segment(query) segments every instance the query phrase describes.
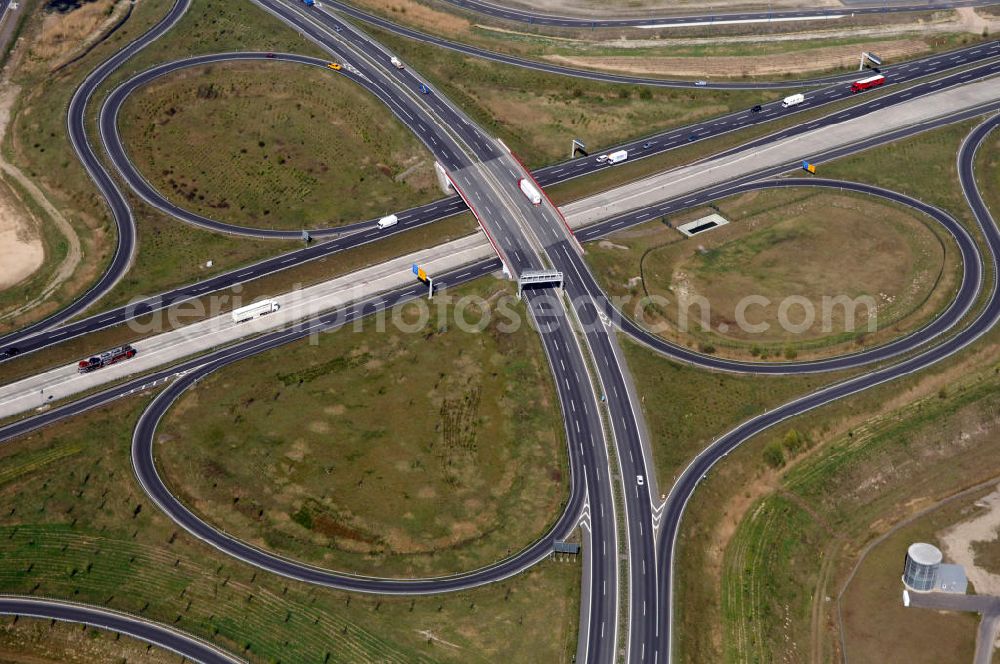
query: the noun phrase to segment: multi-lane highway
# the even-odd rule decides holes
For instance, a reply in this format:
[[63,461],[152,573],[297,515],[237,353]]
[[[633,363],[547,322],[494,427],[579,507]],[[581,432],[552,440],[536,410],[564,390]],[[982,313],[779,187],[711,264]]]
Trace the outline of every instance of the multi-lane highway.
[[[64,325],[48,334],[42,332],[73,317],[96,301],[129,265],[123,246],[134,247],[134,225],[129,205],[95,156],[83,130],[87,97],[97,88],[84,82],[71,104],[69,125],[79,157],[102,187],[119,229],[119,250],[100,283],[63,311],[0,339],[0,348],[15,346],[23,353],[125,321],[131,315],[146,313],[346,249],[447,217],[467,209],[462,200],[455,196],[399,213],[400,225],[380,232],[375,229],[373,220],[326,230],[338,232],[336,238],[135,302],[130,308],[122,307]],[[102,107],[99,120],[100,134],[115,168],[135,192],[153,206],[185,222],[225,232],[286,239],[299,237],[299,232],[247,229],[197,215],[172,203],[148,184],[128,158],[118,134],[115,118],[127,95],[145,82],[183,68],[222,61],[269,59],[265,52],[200,56],[167,63],[142,73],[117,88]],[[937,72],[982,61],[984,66],[919,84],[753,141],[752,146],[777,141],[802,132],[850,120],[879,109],[1000,72],[1000,40],[942,56],[936,61],[900,64],[890,86],[922,77],[929,70]],[[778,101],[768,104],[758,114],[745,110],[633,141],[612,149],[627,149],[633,161],[791,114],[850,98],[848,87],[838,84],[808,94],[804,105],[782,110]],[[589,156],[539,169],[532,174],[541,185],[548,186],[608,168]],[[413,118],[404,102],[348,70],[340,71],[378,96],[406,124]],[[321,59],[285,54],[274,54],[274,58],[311,66],[326,65]],[[152,40],[162,34],[158,25],[145,37]],[[176,22],[175,7],[164,21]],[[427,132],[415,132],[428,145]],[[121,65],[118,55],[108,61]],[[454,164],[448,152],[441,156]]]
[[[505,267],[515,278],[528,271],[554,267],[564,273],[566,298],[549,290],[527,290],[524,304],[535,322],[553,373],[563,414],[572,475],[567,506],[550,532],[518,554],[479,570],[437,579],[379,579],[347,575],[302,564],[246,544],[206,524],[170,494],[156,473],[153,442],[157,423],[183,391],[213,370],[324,329],[330,329],[382,307],[420,296],[424,287],[415,285],[332,312],[100,392],[0,429],[0,441],[162,382],[173,381],[145,410],[133,435],[133,467],[141,485],[165,513],[194,536],[251,565],[303,581],[362,592],[413,593],[444,592],[491,582],[519,572],[548,554],[553,543],[583,522],[588,564],[579,654],[584,661],[613,662],[621,638],[627,661],[666,661],[670,658],[673,550],[683,510],[700,479],[723,455],[750,436],[786,418],[922,368],[959,350],[990,328],[1000,315],[995,272],[986,307],[973,323],[934,346],[967,313],[983,286],[983,260],[970,236],[950,216],[918,200],[863,185],[811,180],[808,185],[841,187],[894,200],[931,215],[954,235],[963,255],[963,284],[948,310],[920,331],[882,348],[824,362],[771,365],[728,363],[667,344],[616,315],[580,256],[580,246],[550,201],[534,207],[517,191],[516,181],[529,175],[510,153],[442,95],[418,93],[422,81],[413,71],[391,68],[388,51],[323,8],[261,0],[257,3],[350,66],[341,71],[385,103],[412,130],[444,166],[461,197],[409,211],[396,232],[471,207]],[[665,354],[715,369],[758,372],[815,371],[853,366],[925,348],[900,362],[804,397],[743,425],[720,439],[694,461],[670,492],[657,531],[653,529],[652,466],[636,393],[627,379],[611,320],[627,332]],[[124,271],[134,243],[134,224],[126,200],[97,158],[84,132],[84,110],[96,87],[131,55],[175,25],[190,0],[179,0],[163,21],[100,67],[83,84],[71,102],[69,127],[74,146],[110,205],[124,238],[112,267],[97,286],[70,311],[74,315],[108,289],[113,269]],[[116,118],[121,102],[136,88],[175,69],[223,60],[268,57],[261,53],[207,56],[169,63],[140,74],[113,91],[99,118],[101,141],[125,179],[145,200],[186,222],[232,233],[260,234],[187,213],[160,196],[131,165],[117,133]],[[981,61],[984,65],[937,82],[841,111],[859,114],[935,89],[995,73],[996,42],[957,52],[946,60],[925,59],[898,72],[899,81]],[[383,236],[366,223],[339,230],[344,235],[293,254],[296,260],[267,261],[165,295],[174,302]],[[642,156],[779,116],[771,104],[758,114],[744,112],[703,123],[688,133],[666,132],[659,144],[632,148]],[[971,167],[975,151],[998,120],[979,126],[963,147],[959,162],[961,181],[995,260],[1000,238],[976,189]],[[135,307],[93,317],[54,333],[20,336],[37,347],[118,322],[138,312]],[[678,208],[749,189],[804,185],[804,180],[751,182],[751,178],[702,191],[695,199],[657,204]],[[597,169],[590,157],[542,170],[536,175],[543,185]],[[631,213],[579,234],[585,240],[647,218]],[[500,262],[490,260],[441,278],[453,284],[497,269]],[[199,661],[229,661],[180,639],[167,646]],[[813,106],[847,97],[840,85],[808,95]],[[95,623],[95,611],[84,608],[57,618]],[[325,61],[282,54],[276,58],[311,66],[325,66]],[[138,635],[159,644],[173,634]],[[56,322],[50,319],[31,329],[35,333]],[[622,510],[623,533],[618,532],[617,510]],[[124,632],[152,626],[124,624]],[[787,131],[807,131],[820,125],[808,125]],[[68,611],[62,603],[45,611]],[[834,115],[818,122],[839,122]],[[163,306],[163,298],[145,306]]]

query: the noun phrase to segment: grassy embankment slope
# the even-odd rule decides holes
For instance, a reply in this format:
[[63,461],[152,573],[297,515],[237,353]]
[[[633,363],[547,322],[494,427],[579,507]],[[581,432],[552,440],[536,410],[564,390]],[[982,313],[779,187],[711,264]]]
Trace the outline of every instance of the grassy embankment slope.
[[[461,572],[497,561],[537,540],[560,514],[568,492],[568,474],[559,405],[542,349],[509,285],[488,278],[435,296],[428,318],[422,300],[393,313],[382,332],[376,323],[366,324],[362,334],[347,328],[321,337],[318,344],[300,342],[228,367],[204,381],[182,398],[162,424],[156,456],[169,485],[206,519],[229,533],[288,556],[333,569],[378,576],[427,576]],[[456,325],[457,315],[475,322],[486,302],[491,318],[485,329],[465,331]],[[524,323],[511,332],[496,308],[515,312]]]
[[[745,358],[781,356],[801,359],[838,354],[881,343],[922,326],[951,301],[961,275],[957,247],[935,222],[909,210],[868,197],[803,188],[798,190],[764,191],[723,199],[708,207],[692,209],[613,234],[604,241],[587,245],[587,260],[608,294],[622,299],[621,309],[668,340],[710,352]],[[716,212],[732,223],[687,239],[674,227]],[[852,317],[842,305],[832,305],[839,296],[859,303]],[[749,297],[767,298],[744,309],[745,326],[739,325],[741,304]]]
[[[770,648],[775,659],[824,658],[837,649],[833,607],[824,597],[835,597],[863,545],[930,501],[974,484],[998,471],[988,452],[970,448],[964,433],[988,431],[994,426],[992,396],[995,390],[997,332],[993,332],[969,349],[916,376],[904,378],[801,417],[752,440],[728,457],[702,486],[687,511],[678,552],[678,627],[680,655],[691,659],[738,660]],[[856,179],[912,191],[917,180],[922,199],[949,210],[968,225],[969,217],[956,176],[954,152],[973,123],[962,123],[825,166],[823,175],[852,175]],[[926,624],[901,628],[909,633],[927,628],[929,638],[959,647],[966,636],[951,637]],[[982,173],[981,180],[996,181],[996,171]],[[935,623],[942,631],[956,623],[947,621]],[[720,630],[703,630],[705,624],[721,624]]]

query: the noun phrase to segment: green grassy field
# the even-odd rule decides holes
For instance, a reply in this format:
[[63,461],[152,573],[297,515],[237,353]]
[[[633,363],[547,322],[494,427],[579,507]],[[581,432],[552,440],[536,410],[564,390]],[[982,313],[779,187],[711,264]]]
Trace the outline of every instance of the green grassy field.
[[[817,55],[820,48],[857,45],[859,51],[866,47],[881,53],[895,53],[897,49],[930,51],[941,50],[984,37],[965,33],[956,25],[949,31],[920,30],[929,23],[955,17],[951,12],[919,12],[903,14],[845,16],[832,24],[826,21],[775,23],[766,26],[741,24],[701,26],[668,29],[606,28],[595,27],[567,28],[504,20],[461,9],[447,3],[407,0],[352,0],[351,4],[399,23],[453,40],[497,51],[540,59],[553,56],[602,56],[606,61],[594,60],[594,68],[607,68],[607,58],[633,62],[636,68],[645,67],[648,57],[697,58],[716,56],[736,58],[765,58],[795,53],[801,62],[795,66],[810,72],[830,70],[831,63]],[[851,32],[859,28],[871,29],[877,25],[886,32],[878,35]],[[743,69],[737,64],[724,72],[728,77],[739,78]],[[585,15],[592,18],[607,5],[587,8]],[[802,74],[787,72],[774,74],[771,78],[793,78]]]
[[95,661],[140,662],[144,664],[166,664],[177,661],[177,656],[171,652],[157,648],[150,648],[147,644],[131,638],[80,625],[20,617],[14,618],[5,617],[0,624],[0,661],[13,663],[49,664],[88,664]]
[[801,394],[809,392],[838,378],[830,375],[812,375],[789,377],[768,377],[709,372],[671,361],[623,338],[625,356],[642,400],[643,413],[651,434],[656,468],[661,489],[666,490],[691,459],[716,437],[745,420]]
[[[608,293],[622,299],[621,309],[671,341],[741,358],[780,356],[805,357],[837,353],[883,342],[922,325],[949,302],[960,278],[959,256],[953,242],[934,222],[908,210],[867,197],[804,189],[757,192],[721,200],[709,207],[689,210],[625,230],[587,246],[587,261]],[[674,227],[716,212],[733,223],[687,239]],[[789,324],[804,325],[802,329],[782,325],[782,303],[789,297],[808,299],[814,318],[809,325],[805,308],[798,303],[785,311]],[[767,298],[769,304],[756,304],[746,310],[745,319],[750,328],[738,324],[741,301],[750,296]],[[860,303],[852,320],[843,307],[829,304],[842,295]]]
[[130,430],[148,398],[139,395],[4,446],[0,451],[0,491],[5,509],[0,524],[0,583],[6,592],[68,598],[139,614],[206,638],[254,662],[378,661],[397,662],[533,660],[568,662],[575,649],[580,569],[576,563],[544,562],[525,574],[469,592],[413,598],[350,595],[296,583],[248,567],[191,538],[163,516],[134,483],[129,454]]
[[154,83],[131,96],[122,112],[123,141],[136,163],[152,185],[177,204],[214,219],[255,227],[296,229],[329,227],[386,214],[442,197],[433,169],[433,157],[407,128],[365,90],[333,71],[277,62],[273,63],[231,63],[188,70]]
[[494,562],[536,541],[560,514],[569,489],[560,409],[541,347],[527,324],[509,333],[497,312],[482,332],[464,331],[455,324],[456,308],[472,298],[521,311],[509,285],[488,277],[452,292],[455,304],[439,312],[444,295],[436,296],[431,318],[426,321],[415,303],[388,320],[385,332],[372,322],[361,334],[349,328],[322,337],[317,344],[300,342],[228,368],[204,380],[177,404],[159,431],[158,462],[170,485],[210,522],[269,549],[325,567],[372,575],[423,576],[465,571]]
[[[813,650],[829,656],[839,650],[833,606],[822,598],[836,596],[862,547],[878,534],[929,503],[1000,474],[997,458],[995,409],[1000,381],[995,353],[989,352],[998,337],[994,332],[972,352],[965,352],[926,375],[898,381],[794,420],[745,444],[712,474],[689,508],[680,550],[681,569],[695,567],[705,572],[706,579],[684,578],[680,585],[682,638],[681,650],[687,657],[747,661],[762,649],[775,659],[804,660]],[[895,587],[891,598],[880,597],[877,607],[864,603],[851,609],[869,615],[879,607],[898,602],[899,587]],[[718,635],[693,629],[716,616],[724,628]],[[853,636],[875,645],[869,628],[857,623]],[[949,643],[947,620],[928,635]],[[897,583],[902,549],[890,556]],[[923,654],[939,662],[947,648]]]

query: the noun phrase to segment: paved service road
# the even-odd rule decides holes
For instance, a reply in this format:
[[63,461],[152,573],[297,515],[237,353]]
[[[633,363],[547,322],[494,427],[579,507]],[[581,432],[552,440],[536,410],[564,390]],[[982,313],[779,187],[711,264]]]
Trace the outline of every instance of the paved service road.
[[138,617],[102,608],[60,600],[32,597],[0,596],[0,614],[45,619],[84,624],[133,637],[176,653],[184,658],[204,664],[235,664],[246,661],[229,654],[212,644],[164,625]]
[[[506,6],[503,0],[492,2],[485,0],[442,0],[454,6],[499,19],[553,27],[586,28],[617,28],[626,27],[645,28],[665,24],[673,26],[699,26],[727,21],[734,22],[764,22],[768,21],[822,19],[836,16],[919,12],[966,7],[984,6],[994,4],[994,0],[931,1],[923,3],[876,3],[863,0],[856,3],[848,1],[845,6],[819,9],[797,8],[781,8],[770,11],[756,11],[718,12],[690,15],[666,14],[659,17],[627,18],[598,18],[590,19],[542,13]],[[651,10],[639,10],[644,14],[649,14]]]

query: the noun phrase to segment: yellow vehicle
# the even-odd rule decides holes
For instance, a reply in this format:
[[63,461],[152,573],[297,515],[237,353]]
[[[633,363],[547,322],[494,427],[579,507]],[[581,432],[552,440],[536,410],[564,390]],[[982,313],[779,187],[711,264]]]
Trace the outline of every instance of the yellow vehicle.
[[326,66],[331,69],[336,70],[341,70],[342,66],[338,63],[330,63]]

